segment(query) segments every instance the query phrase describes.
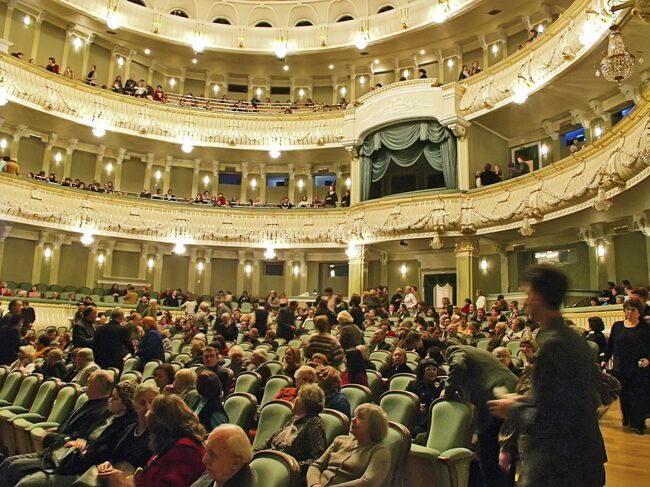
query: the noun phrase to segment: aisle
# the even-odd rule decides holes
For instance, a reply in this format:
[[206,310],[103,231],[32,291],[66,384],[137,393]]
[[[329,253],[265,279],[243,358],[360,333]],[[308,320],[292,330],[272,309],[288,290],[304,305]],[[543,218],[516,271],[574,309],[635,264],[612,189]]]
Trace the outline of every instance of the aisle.
[[607,487],[638,487],[650,485],[650,433],[640,436],[621,425],[621,415],[619,406],[617,401],[600,421],[601,429],[605,442],[608,458],[606,466],[607,478]]

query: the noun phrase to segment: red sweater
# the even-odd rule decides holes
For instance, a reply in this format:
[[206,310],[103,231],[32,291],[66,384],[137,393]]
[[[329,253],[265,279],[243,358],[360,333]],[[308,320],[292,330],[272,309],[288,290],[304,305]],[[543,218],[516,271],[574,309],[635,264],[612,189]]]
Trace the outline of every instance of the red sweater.
[[202,461],[205,451],[203,446],[188,438],[180,438],[173,447],[161,456],[155,455],[150,458],[142,473],[135,477],[135,487],[188,487],[201,476],[205,469]]

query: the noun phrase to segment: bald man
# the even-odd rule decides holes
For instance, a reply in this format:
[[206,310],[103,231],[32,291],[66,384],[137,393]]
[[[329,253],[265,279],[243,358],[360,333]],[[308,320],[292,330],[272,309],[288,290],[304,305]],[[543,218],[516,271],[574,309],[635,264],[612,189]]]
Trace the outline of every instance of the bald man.
[[232,487],[244,485],[252,485],[252,473],[249,464],[253,456],[251,445],[244,431],[238,426],[230,424],[223,424],[211,432],[206,443],[206,451],[203,461],[206,467],[206,472],[190,487]]

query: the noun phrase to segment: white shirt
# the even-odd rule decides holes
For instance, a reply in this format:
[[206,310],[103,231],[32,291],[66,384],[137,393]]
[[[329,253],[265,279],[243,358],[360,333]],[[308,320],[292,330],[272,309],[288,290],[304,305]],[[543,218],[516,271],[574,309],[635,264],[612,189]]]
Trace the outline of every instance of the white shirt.
[[407,309],[410,310],[416,306],[417,306],[417,300],[414,294],[412,293],[408,293],[404,298],[404,303]]
[[481,295],[476,299],[475,308],[477,309],[482,308],[485,310],[486,303],[486,299],[485,296]]

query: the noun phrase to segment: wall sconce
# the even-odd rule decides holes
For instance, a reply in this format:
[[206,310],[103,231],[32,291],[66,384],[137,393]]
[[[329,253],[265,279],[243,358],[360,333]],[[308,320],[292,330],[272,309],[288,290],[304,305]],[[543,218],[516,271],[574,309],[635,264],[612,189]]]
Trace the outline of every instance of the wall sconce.
[[304,187],[304,180],[300,179],[299,179],[297,183],[299,190],[302,190]]
[[352,181],[350,177],[349,177],[345,180],[345,184],[348,189],[351,187]]
[[252,272],[252,268],[251,264],[247,263],[244,267],[244,271],[247,276],[250,276]]
[[103,253],[99,253],[97,257],[97,262],[100,266],[104,264],[105,260],[105,256]]
[[77,50],[81,48],[83,44],[83,40],[79,37],[75,37],[77,36],[73,37],[72,41],[74,49]]
[[598,138],[602,135],[602,129],[600,126],[596,126],[594,129],[594,135],[597,139]]
[[344,86],[340,88],[340,94],[343,96],[345,96],[347,92],[347,88]]
[[264,252],[264,256],[267,260],[271,260],[275,258],[277,254],[276,253],[274,247],[269,245]]
[[300,265],[294,265],[293,269],[293,273],[295,277],[299,276],[300,272]]
[[481,271],[486,272],[488,268],[488,263],[486,259],[484,257],[480,262],[480,267]]
[[257,185],[257,180],[254,178],[252,178],[250,182],[250,184],[251,188],[255,189]]
[[542,144],[541,147],[541,155],[544,157],[546,157],[548,153],[548,148],[547,144]]
[[8,144],[7,139],[4,138],[0,140],[0,149],[4,150],[6,149]]
[[455,63],[454,58],[449,58],[447,62],[447,66],[450,70],[451,69],[453,68]]
[[329,275],[330,273],[330,277],[332,278],[336,277],[336,274],[335,269],[331,269]]
[[255,92],[258,97],[262,96],[263,91],[262,90],[260,87],[258,87]]
[[602,258],[603,257],[606,255],[606,250],[604,244],[600,243],[599,243],[597,247],[597,253],[598,257]]
[[204,269],[204,262],[201,260],[200,259],[197,263],[197,271],[200,273],[202,273]]
[[153,269],[155,263],[153,258],[149,257],[147,261],[147,268],[151,270],[152,269]]
[[400,272],[402,276],[405,276],[407,273],[407,269],[408,271],[406,264],[402,264],[400,268]]
[[402,75],[403,77],[408,79],[410,73],[408,69],[404,69]]
[[50,246],[46,246],[45,248],[44,246],[43,255],[44,259],[48,259],[51,258],[52,254],[52,249]]
[[208,175],[205,175],[203,179],[203,183],[206,187],[209,184],[210,180],[210,179]]
[[155,177],[156,182],[159,182],[162,176],[161,171],[157,169],[154,175],[154,179]]
[[213,91],[214,93],[218,93],[220,89],[219,85],[218,84],[214,84],[213,87]]
[[61,152],[56,152],[54,156],[54,160],[56,165],[57,165],[62,161],[63,157]]
[[169,80],[169,84],[172,88],[173,87],[176,85],[176,81],[175,78],[170,78]]
[[111,173],[113,170],[113,164],[109,162],[106,166],[105,169],[107,174],[111,174]]
[[300,88],[298,92],[299,97],[302,98],[303,98],[305,94],[305,90],[302,88]]
[[491,51],[493,55],[497,55],[499,51],[499,45],[500,44],[496,43],[492,45],[491,50]]
[[124,65],[125,61],[123,57],[119,56],[118,58],[117,56],[117,65],[121,67]]
[[29,15],[25,15],[23,18],[23,22],[25,26],[29,26],[31,23],[31,17]]

